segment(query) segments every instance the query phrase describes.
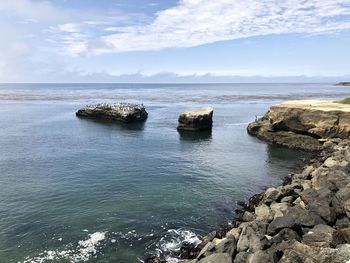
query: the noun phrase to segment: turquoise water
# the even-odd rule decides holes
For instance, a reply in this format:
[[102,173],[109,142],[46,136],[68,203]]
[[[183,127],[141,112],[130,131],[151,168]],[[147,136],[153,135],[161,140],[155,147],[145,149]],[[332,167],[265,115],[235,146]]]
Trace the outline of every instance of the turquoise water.
[[[225,225],[233,218],[236,201],[245,199],[271,185],[279,184],[282,178],[294,170],[304,153],[269,146],[246,134],[246,125],[256,117],[264,114],[270,105],[287,99],[306,98],[338,98],[348,96],[349,88],[320,84],[247,84],[197,85],[89,84],[39,85],[29,84],[3,85],[0,91],[0,262],[136,262],[147,253],[158,252],[170,258],[184,240],[196,242],[200,236],[215,228]],[[144,124],[126,125],[116,123],[100,122],[76,118],[74,112],[86,104],[101,102],[144,102],[150,117]],[[214,125],[212,133],[179,135],[176,129],[179,112],[198,106],[212,106],[214,110]]]

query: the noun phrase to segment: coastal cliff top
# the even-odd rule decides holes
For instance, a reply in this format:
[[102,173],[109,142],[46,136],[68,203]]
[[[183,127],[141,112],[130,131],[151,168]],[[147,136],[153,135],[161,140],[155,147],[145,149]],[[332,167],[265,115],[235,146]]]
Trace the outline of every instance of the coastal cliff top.
[[337,111],[350,112],[350,104],[345,104],[337,102],[325,100],[297,100],[293,101],[290,101],[280,104],[273,106],[272,107],[297,108],[314,110],[329,111]]

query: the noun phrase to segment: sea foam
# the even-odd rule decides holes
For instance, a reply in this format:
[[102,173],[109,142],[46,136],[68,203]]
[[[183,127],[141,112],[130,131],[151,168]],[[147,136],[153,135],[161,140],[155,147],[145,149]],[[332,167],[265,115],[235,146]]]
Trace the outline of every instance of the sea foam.
[[77,246],[73,249],[61,250],[53,250],[45,251],[37,256],[32,258],[26,258],[22,263],[43,263],[52,261],[57,260],[67,260],[72,263],[81,262],[86,262],[92,257],[96,256],[98,252],[98,248],[103,240],[105,240],[106,232],[96,232],[89,235],[88,239],[79,241]]

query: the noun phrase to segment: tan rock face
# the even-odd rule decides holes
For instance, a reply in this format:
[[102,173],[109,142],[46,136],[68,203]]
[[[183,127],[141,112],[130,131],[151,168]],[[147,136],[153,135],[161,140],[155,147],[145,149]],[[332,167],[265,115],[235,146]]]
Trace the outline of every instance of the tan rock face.
[[211,108],[198,108],[200,109],[196,109],[189,111],[184,112],[180,114],[178,121],[179,123],[177,129],[181,131],[198,131],[211,130],[213,121],[212,119],[213,115],[213,109]]
[[350,137],[350,105],[343,104],[326,101],[316,101],[305,100],[301,101],[293,101],[271,107],[270,111],[268,112],[266,116],[270,121],[274,129],[291,131],[300,134],[308,134],[317,138],[332,138],[336,137],[344,139]]
[[314,151],[322,149],[322,140],[333,138],[337,138],[346,139],[350,137],[350,105],[337,103],[329,101],[317,101],[303,100],[301,101],[293,101],[273,106],[270,109],[262,118],[255,121],[248,126],[248,132],[263,140],[276,144],[293,148]]

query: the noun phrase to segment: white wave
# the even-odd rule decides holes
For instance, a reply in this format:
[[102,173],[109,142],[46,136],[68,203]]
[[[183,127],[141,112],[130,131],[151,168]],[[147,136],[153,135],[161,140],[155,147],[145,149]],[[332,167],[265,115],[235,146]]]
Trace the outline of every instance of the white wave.
[[166,259],[166,260],[170,260],[177,261],[177,259],[173,255],[178,253],[183,245],[187,243],[192,244],[196,246],[201,242],[200,238],[193,232],[188,230],[180,229],[169,229],[165,235],[161,238],[158,244],[159,250],[158,248],[156,252],[160,255],[161,254],[165,255]]
[[91,257],[96,256],[98,251],[97,252],[98,247],[105,238],[106,236],[106,232],[96,232],[89,235],[89,239],[79,241],[75,249],[70,249],[59,251],[60,250],[51,251],[45,251],[37,256],[32,258],[26,258],[22,263],[44,263],[56,260],[63,260],[61,259],[67,260],[72,263],[80,262],[84,262],[88,261]]

